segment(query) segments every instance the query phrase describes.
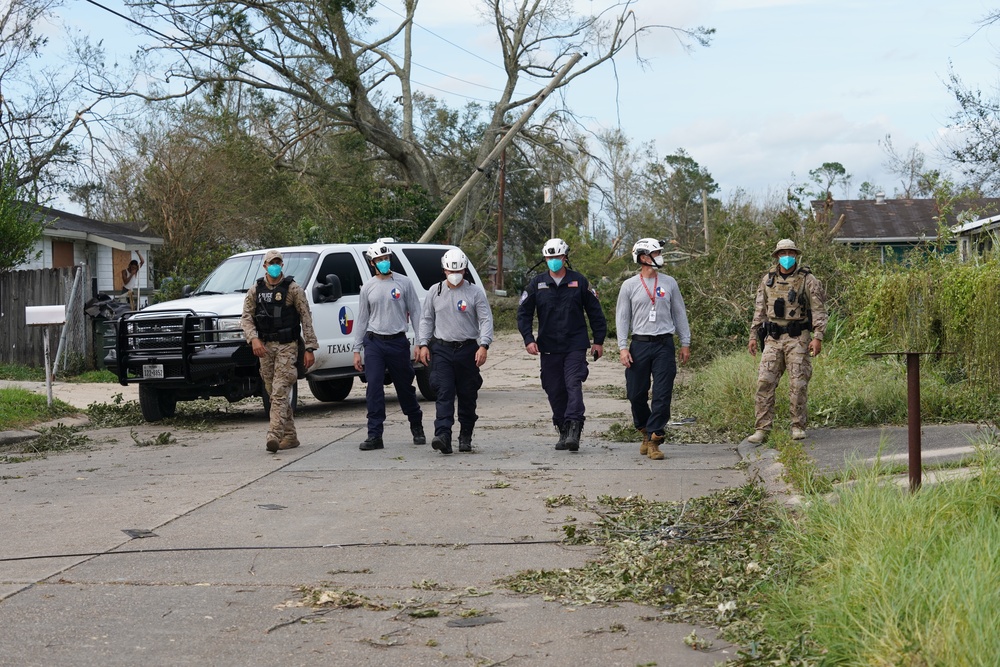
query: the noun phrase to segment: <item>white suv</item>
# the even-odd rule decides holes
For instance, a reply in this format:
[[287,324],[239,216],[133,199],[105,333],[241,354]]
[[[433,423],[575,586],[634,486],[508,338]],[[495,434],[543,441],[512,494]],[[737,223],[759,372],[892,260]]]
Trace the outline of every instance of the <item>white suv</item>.
[[[243,338],[240,321],[245,293],[262,274],[265,249],[236,254],[221,263],[195,290],[185,289],[186,297],[128,313],[112,323],[114,331],[105,361],[123,385],[138,383],[142,415],[149,422],[173,416],[177,402],[220,395],[233,402],[254,395],[263,397],[265,409],[270,405],[258,373],[258,362]],[[349,396],[355,376],[368,380],[353,368],[353,331],[361,286],[374,275],[364,254],[367,244],[332,244],[279,248],[283,256],[285,275],[293,276],[307,293],[319,343],[314,365],[304,376],[314,396],[321,401],[339,401]],[[410,278],[422,303],[428,288],[442,279],[441,255],[455,246],[395,242],[385,239],[392,250],[391,270]],[[418,386],[423,397],[434,400],[426,367],[416,367]],[[421,314],[414,313],[407,334],[412,348],[415,343],[414,326]],[[471,263],[466,278],[475,285],[481,282]],[[290,401],[297,401],[297,386],[292,389]]]

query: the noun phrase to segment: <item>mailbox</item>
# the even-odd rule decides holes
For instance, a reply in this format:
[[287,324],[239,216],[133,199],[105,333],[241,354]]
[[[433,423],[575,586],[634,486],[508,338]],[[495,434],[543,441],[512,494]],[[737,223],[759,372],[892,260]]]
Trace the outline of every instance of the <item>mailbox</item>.
[[25,306],[25,320],[27,325],[45,325],[64,324],[66,320],[65,312],[66,308],[64,305],[54,305],[50,306]]

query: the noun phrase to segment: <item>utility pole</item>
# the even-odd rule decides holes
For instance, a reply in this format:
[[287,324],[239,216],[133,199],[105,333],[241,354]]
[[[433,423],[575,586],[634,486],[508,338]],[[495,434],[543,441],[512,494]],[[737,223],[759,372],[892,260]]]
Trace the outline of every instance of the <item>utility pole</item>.
[[574,65],[583,57],[586,53],[575,53],[569,60],[556,74],[546,87],[538,94],[518,120],[512,125],[510,129],[501,139],[493,150],[476,169],[466,182],[448,203],[435,220],[419,239],[420,244],[429,242],[446,221],[458,207],[475,185],[484,177],[486,168],[497,158],[506,146],[510,143],[532,115],[545,100],[552,91],[559,85]]
[[505,190],[505,180],[506,152],[505,147],[501,151],[499,161],[499,200],[498,213],[497,236],[497,267],[495,283],[495,290],[499,291],[503,291],[503,234],[504,212]]

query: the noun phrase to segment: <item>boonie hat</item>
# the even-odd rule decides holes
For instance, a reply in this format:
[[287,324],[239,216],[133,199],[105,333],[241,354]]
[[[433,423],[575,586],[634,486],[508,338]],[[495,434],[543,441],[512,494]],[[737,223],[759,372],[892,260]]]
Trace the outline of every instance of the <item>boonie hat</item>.
[[280,251],[271,249],[267,251],[264,258],[263,263],[266,266],[276,259],[283,263],[283,257]]
[[792,251],[801,254],[801,252],[792,239],[782,239],[777,242],[775,249],[772,253],[772,257],[777,257],[778,253],[782,251]]

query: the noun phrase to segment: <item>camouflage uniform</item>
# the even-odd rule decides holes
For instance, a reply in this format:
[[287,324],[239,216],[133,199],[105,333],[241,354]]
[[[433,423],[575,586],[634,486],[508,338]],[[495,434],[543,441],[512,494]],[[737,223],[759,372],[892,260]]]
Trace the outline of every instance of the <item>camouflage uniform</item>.
[[[248,290],[244,303],[241,325],[247,341],[252,342],[254,338],[260,338],[268,353],[259,359],[260,375],[271,402],[269,427],[267,438],[280,440],[283,448],[288,448],[291,443],[297,444],[297,435],[289,400],[289,392],[298,379],[297,361],[300,330],[307,350],[315,350],[319,344],[314,330],[307,297],[302,287],[288,277],[282,279],[277,285],[271,286],[262,278]],[[262,317],[261,302],[277,302],[284,299],[293,310],[290,314],[290,321],[295,324],[292,334],[281,338],[294,336],[294,340],[264,340],[264,336],[258,332],[257,320]]]
[[[805,429],[807,418],[807,386],[812,374],[811,360],[808,348],[811,337],[807,329],[795,336],[781,331],[779,336],[767,335],[761,357],[755,401],[755,430],[768,432],[773,425],[776,388],[783,373],[788,369],[790,389],[790,419],[792,428]],[[823,339],[827,321],[825,305],[826,295],[821,283],[806,267],[796,266],[792,273],[783,276],[776,264],[762,279],[757,290],[751,336],[755,337],[762,326],[788,328],[790,324],[794,335],[796,328],[805,327],[807,312],[811,310],[813,334],[818,341]]]

